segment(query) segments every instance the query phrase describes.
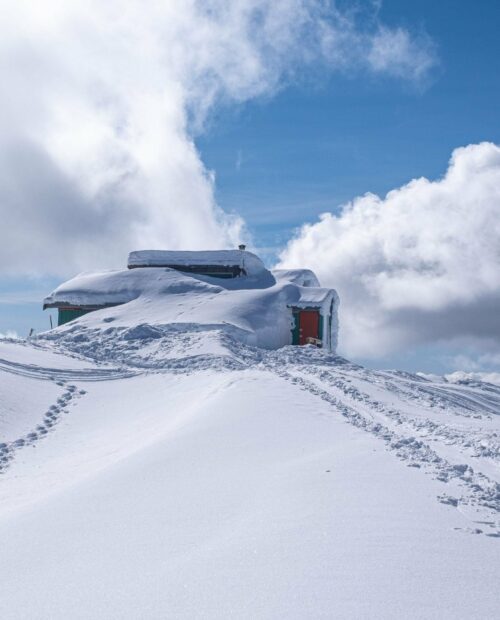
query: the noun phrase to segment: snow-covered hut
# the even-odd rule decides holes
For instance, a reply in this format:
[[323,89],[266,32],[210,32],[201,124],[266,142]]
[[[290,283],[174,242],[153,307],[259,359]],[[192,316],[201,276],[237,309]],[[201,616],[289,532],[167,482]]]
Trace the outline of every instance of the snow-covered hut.
[[[309,270],[267,270],[257,256],[244,250],[213,252],[134,252],[130,254],[127,269],[81,274],[62,284],[44,300],[44,308],[58,308],[58,327],[78,318],[81,326],[109,328],[109,322],[116,328],[129,328],[137,325],[146,324],[181,329],[220,329],[248,344],[270,349],[276,349],[289,344],[312,344],[331,351],[336,349],[338,328],[337,319],[338,296],[334,290],[321,287],[314,273]],[[93,312],[92,317],[83,316]]]

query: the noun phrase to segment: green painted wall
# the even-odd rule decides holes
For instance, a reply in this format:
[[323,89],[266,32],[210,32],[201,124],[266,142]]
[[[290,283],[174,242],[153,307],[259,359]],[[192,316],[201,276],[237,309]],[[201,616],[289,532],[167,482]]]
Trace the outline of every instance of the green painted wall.
[[206,272],[208,273],[203,273],[199,275],[204,275],[216,278],[225,279],[231,279],[235,277],[230,273],[214,273]]
[[81,309],[70,309],[58,308],[58,326],[62,325],[82,316],[93,310]]

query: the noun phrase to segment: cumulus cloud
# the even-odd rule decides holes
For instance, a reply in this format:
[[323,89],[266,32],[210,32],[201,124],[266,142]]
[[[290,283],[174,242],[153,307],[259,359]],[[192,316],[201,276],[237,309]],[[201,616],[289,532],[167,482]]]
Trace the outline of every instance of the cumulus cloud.
[[288,245],[281,257],[281,267],[307,266],[315,270],[323,284],[336,287],[341,297],[342,348],[349,355],[377,357],[404,349],[411,345],[459,340],[497,348],[500,344],[500,147],[489,142],[455,149],[444,177],[434,181],[420,178],[388,193],[384,198],[371,194],[364,195],[343,206],[339,214],[324,213],[316,223],[305,225]]
[[214,176],[201,161],[193,140],[216,104],[230,105],[275,92],[303,70],[313,68],[366,70],[418,81],[436,61],[429,43],[411,36],[406,30],[392,30],[380,23],[376,13],[344,13],[325,0],[155,0],[146,4],[137,0],[84,0],[35,2],[0,0],[2,19],[0,42],[0,72],[3,96],[0,108],[0,231],[0,273],[68,273],[76,269],[122,265],[128,249],[150,247],[189,248],[233,246],[245,234],[243,222],[235,215],[222,212],[214,202]]

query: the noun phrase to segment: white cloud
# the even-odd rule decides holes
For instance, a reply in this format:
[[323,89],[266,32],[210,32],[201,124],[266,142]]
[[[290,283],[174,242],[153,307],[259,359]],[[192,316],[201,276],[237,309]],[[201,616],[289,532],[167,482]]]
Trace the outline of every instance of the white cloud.
[[433,42],[424,33],[418,37],[412,37],[407,30],[400,28],[392,30],[381,26],[371,41],[371,48],[368,55],[368,62],[374,71],[387,73],[391,75],[412,79],[417,82],[426,78],[436,61]]
[[[467,348],[457,355],[449,355],[443,360],[448,367],[458,373],[477,377],[484,376],[494,377],[496,375],[500,376],[500,354],[498,351],[498,336],[496,341],[491,341],[489,347],[490,351],[486,352],[481,352],[473,349],[468,351]],[[491,382],[495,383],[498,381],[491,379],[487,379]]]
[[214,202],[213,175],[203,166],[193,141],[193,132],[201,130],[207,115],[217,103],[232,104],[273,93],[305,67],[335,70],[353,67],[417,80],[435,60],[432,50],[401,30],[392,31],[380,24],[374,12],[363,25],[323,0],[156,0],[146,3],[135,0],[51,0],[44,2],[0,0],[0,73],[3,95],[0,110],[0,273],[67,273],[76,269],[122,265],[128,249],[145,247],[196,248],[234,245],[245,232],[240,218],[222,212]]
[[445,375],[445,377],[449,382],[454,383],[459,383],[471,381],[477,381],[490,383],[500,385],[500,373],[496,372],[473,372],[455,371],[455,372]]
[[324,213],[317,223],[304,226],[281,255],[281,267],[307,266],[315,270],[323,284],[337,287],[341,298],[342,349],[349,355],[378,357],[417,344],[462,340],[499,347],[500,336],[500,147],[489,142],[455,149],[445,176],[437,181],[420,178],[390,192],[383,198],[370,194],[357,198],[343,207],[339,215]]

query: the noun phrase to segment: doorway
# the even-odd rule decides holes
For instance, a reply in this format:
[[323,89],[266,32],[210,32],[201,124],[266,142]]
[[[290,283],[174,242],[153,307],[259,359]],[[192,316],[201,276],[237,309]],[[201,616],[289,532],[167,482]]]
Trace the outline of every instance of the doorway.
[[316,341],[320,339],[319,329],[320,325],[320,315],[318,310],[300,310],[298,318],[299,333],[298,342],[299,345],[312,344],[316,344]]

